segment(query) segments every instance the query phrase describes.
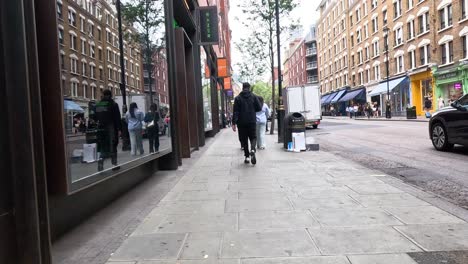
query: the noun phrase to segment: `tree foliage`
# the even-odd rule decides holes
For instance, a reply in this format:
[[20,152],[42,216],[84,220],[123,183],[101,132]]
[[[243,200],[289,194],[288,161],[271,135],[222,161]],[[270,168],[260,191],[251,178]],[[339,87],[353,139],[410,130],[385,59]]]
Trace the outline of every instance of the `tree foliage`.
[[[271,85],[262,81],[257,81],[252,87],[252,92],[258,96],[264,97],[263,98],[265,103],[270,106],[272,105],[272,92]],[[277,93],[274,95],[276,96],[279,94]]]
[[[242,54],[247,57],[238,65],[240,74],[247,72],[247,76],[255,78],[257,74],[261,73],[251,64],[262,66],[264,64],[271,73],[272,78],[272,95],[276,95],[275,89],[274,74],[275,59],[276,53],[275,47],[276,37],[276,0],[240,0],[239,6],[244,14],[244,20],[241,21],[246,30],[244,34],[247,37],[235,45]],[[291,18],[291,13],[298,5],[296,0],[278,0],[279,4],[279,17],[281,24],[280,33],[287,31],[291,31],[297,28],[298,22]],[[275,111],[275,106],[276,96],[272,96],[272,107]],[[272,122],[271,133],[274,131],[274,122]],[[251,50],[252,46],[258,50]],[[273,111],[273,119],[275,112]]]
[[[137,46],[143,49],[142,58],[146,65],[150,65],[154,62],[154,66],[144,68],[148,71],[149,75],[153,77],[154,67],[158,67],[160,63],[152,61],[155,53],[160,53],[154,58],[159,59],[165,56],[165,19],[164,0],[129,0],[121,5],[121,11],[123,20],[130,25],[133,30],[127,31],[126,29],[124,37],[130,45]],[[150,95],[151,101],[152,101],[154,90]],[[149,86],[152,87],[151,78],[149,78],[150,82]]]

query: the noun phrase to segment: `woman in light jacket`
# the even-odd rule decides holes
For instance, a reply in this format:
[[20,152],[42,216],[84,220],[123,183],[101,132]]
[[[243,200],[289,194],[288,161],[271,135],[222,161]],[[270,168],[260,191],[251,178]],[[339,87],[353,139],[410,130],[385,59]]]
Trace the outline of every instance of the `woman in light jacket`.
[[140,155],[144,154],[142,139],[142,129],[143,125],[142,123],[144,119],[144,114],[138,109],[137,104],[134,102],[130,104],[129,110],[126,114],[126,120],[128,124],[128,128],[130,136],[131,150],[131,155],[136,155],[138,147]]
[[259,100],[262,106],[262,110],[256,113],[256,122],[257,144],[257,148],[262,150],[266,148],[265,137],[266,128],[267,120],[270,114],[270,110],[268,106],[264,103],[264,99],[260,96],[259,95]]

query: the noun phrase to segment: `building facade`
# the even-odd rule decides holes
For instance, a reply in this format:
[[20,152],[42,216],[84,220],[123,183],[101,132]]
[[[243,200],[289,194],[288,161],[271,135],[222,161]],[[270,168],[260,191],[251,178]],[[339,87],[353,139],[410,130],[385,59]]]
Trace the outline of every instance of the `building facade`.
[[283,65],[284,69],[284,84],[285,88],[293,86],[296,86],[308,84],[318,83],[318,69],[317,54],[316,31],[315,26],[311,26],[310,30],[305,37],[296,39],[290,42]]
[[[393,114],[404,115],[407,107],[415,106],[419,114],[423,114],[425,97],[432,100],[432,110],[437,110],[443,101],[446,106],[449,100],[454,100],[467,91],[464,82],[464,68],[466,56],[466,35],[468,31],[466,27],[466,18],[467,0],[443,0],[439,1],[413,0],[380,1],[376,0],[350,1],[327,0],[320,3],[319,38],[318,44],[319,52],[320,84],[324,93],[331,93],[341,89],[365,89],[366,95],[359,103],[374,102],[382,106],[389,98]],[[348,103],[356,103],[349,99]]]
[[[56,6],[58,23],[58,30],[60,50],[60,63],[62,74],[62,85],[65,97],[75,102],[86,111],[89,102],[100,99],[103,89],[110,89],[114,95],[120,95],[121,74],[118,29],[115,6],[108,0],[91,1],[83,0],[57,0]],[[130,93],[139,93],[143,92],[142,65],[142,59],[139,44],[129,44],[124,41],[126,91]],[[134,33],[131,29],[127,28],[128,33]]]

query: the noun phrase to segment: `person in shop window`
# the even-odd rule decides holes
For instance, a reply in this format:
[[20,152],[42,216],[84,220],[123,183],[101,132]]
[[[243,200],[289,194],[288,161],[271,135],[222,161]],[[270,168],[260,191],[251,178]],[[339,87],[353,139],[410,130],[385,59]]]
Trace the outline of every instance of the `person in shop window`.
[[98,171],[102,171],[104,168],[104,160],[111,157],[111,162],[115,169],[117,169],[117,146],[119,142],[119,137],[122,130],[122,125],[120,112],[118,104],[112,99],[112,92],[109,90],[103,90],[103,98],[96,104],[95,109],[96,107],[95,113],[97,121],[97,150],[99,154],[98,167]]
[[160,114],[159,114],[157,105],[153,103],[150,107],[150,111],[146,114],[144,118],[144,122],[146,123],[146,127],[149,144],[149,152],[152,153],[158,153],[160,144],[159,137],[159,132],[160,134],[159,128]]

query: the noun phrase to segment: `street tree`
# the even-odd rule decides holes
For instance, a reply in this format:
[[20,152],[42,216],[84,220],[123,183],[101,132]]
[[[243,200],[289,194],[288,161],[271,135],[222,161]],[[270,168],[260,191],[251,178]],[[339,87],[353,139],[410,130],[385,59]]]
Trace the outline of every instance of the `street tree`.
[[[260,53],[260,55],[267,54],[267,56],[262,57],[252,56],[249,63],[253,64],[258,63],[260,66],[265,60],[271,73],[272,87],[272,119],[275,120],[276,110],[276,99],[277,101],[275,90],[275,55],[276,23],[275,2],[279,1],[279,18],[281,22],[280,34],[285,31],[292,31],[298,27],[298,20],[296,20],[291,17],[291,13],[298,5],[296,0],[241,0],[239,5],[244,15],[243,20],[241,21],[246,30],[246,34],[255,42],[257,47],[265,49],[265,53]],[[274,134],[274,123],[272,121],[270,133]],[[248,68],[243,68],[248,71]]]
[[[150,98],[151,103],[153,103],[152,78],[155,67],[159,67],[161,63],[160,60],[165,58],[165,25],[164,0],[129,0],[122,4],[122,17],[137,33],[132,33],[135,31],[125,31],[124,38],[131,45],[143,47],[142,58],[145,64],[145,69],[148,73]],[[157,99],[159,97],[155,94]]]
[[[256,81],[252,86],[252,91],[255,95],[263,97],[265,103],[271,107],[272,103],[272,97],[273,99],[271,85],[268,83],[261,81]],[[278,94],[274,95],[277,96]],[[277,90],[274,91],[277,92]]]
[[264,75],[268,68],[268,64],[266,59],[267,57],[267,53],[264,47],[258,45],[256,39],[252,36],[248,36],[243,38],[238,42],[234,43],[235,48],[239,51],[240,57],[239,61],[236,65],[238,72],[240,81],[245,82],[253,83],[260,79]]

